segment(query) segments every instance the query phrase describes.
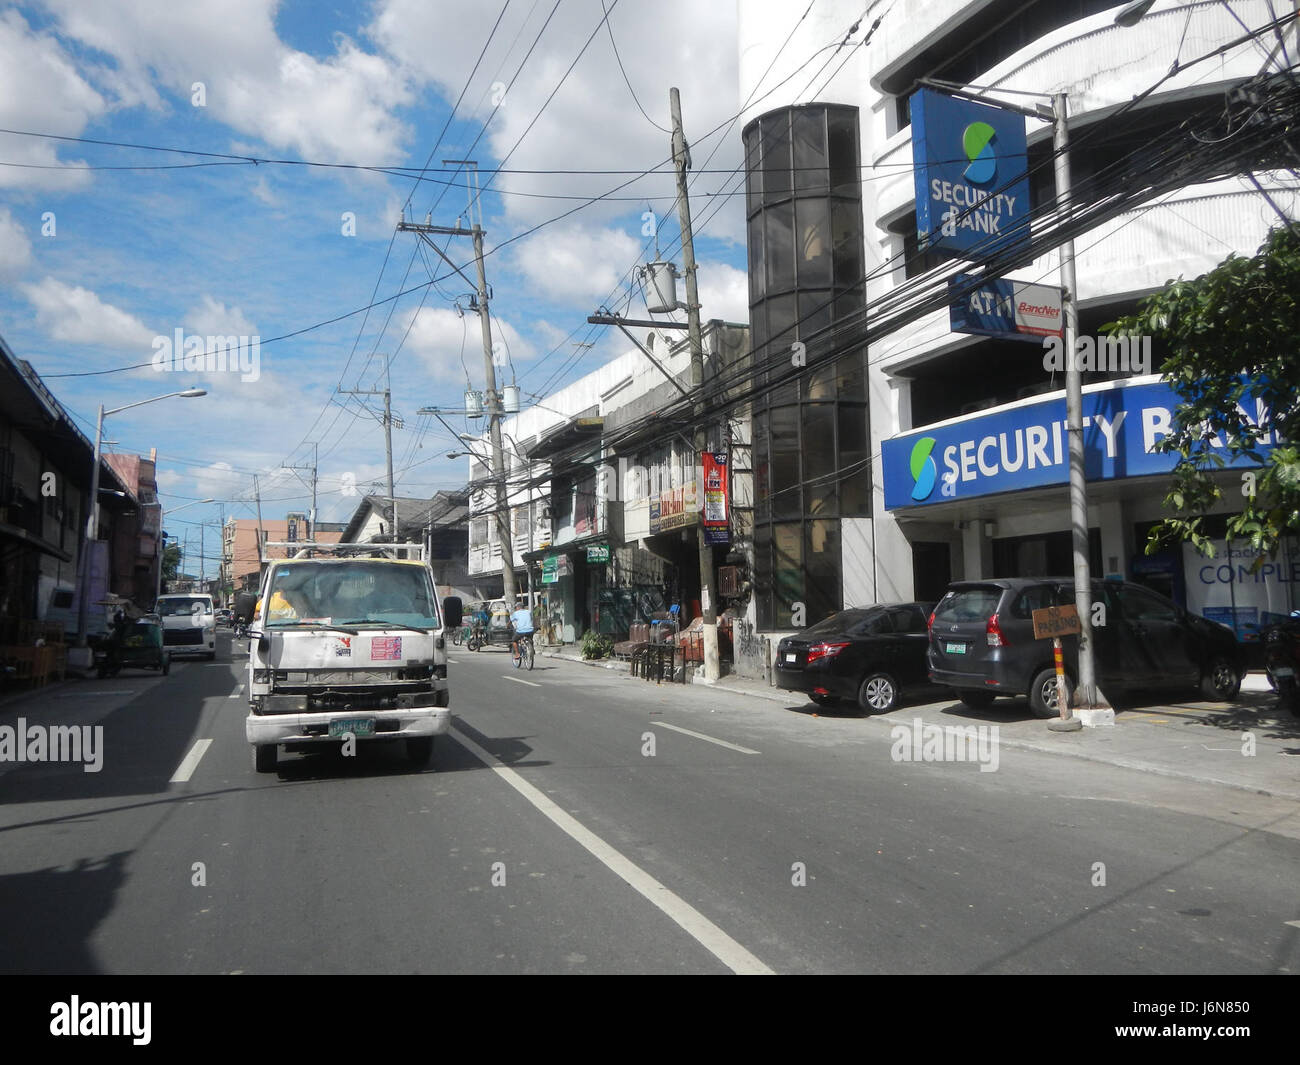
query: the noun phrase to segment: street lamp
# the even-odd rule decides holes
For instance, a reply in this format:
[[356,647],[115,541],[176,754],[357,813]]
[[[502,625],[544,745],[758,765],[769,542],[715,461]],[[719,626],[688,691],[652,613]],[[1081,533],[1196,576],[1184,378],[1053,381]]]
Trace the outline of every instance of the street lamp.
[[104,418],[131,408],[174,397],[194,398],[206,395],[206,391],[198,388],[190,388],[182,391],[167,394],[106,410],[103,404],[99,406],[89,502],[89,513],[87,518],[85,540],[81,556],[81,568],[77,634],[77,647],[86,647],[86,624],[89,588],[89,554],[92,546],[98,539],[98,498]]

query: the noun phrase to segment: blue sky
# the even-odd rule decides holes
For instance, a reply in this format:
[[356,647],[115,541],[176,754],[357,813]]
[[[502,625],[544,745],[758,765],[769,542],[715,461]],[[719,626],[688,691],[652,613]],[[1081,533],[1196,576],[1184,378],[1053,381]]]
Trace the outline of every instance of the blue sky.
[[[411,233],[393,234],[399,212],[446,227],[467,219],[464,173],[440,165],[443,158],[474,158],[480,167],[495,334],[509,350],[499,375],[539,398],[627,350],[620,333],[584,322],[603,303],[645,317],[641,294],[628,288],[628,270],[644,260],[643,211],[658,211],[660,244],[671,248],[678,236],[671,169],[635,181],[617,196],[520,235],[664,162],[668,150],[668,89],[678,85],[696,171],[692,193],[704,315],[738,321],[747,317],[742,203],[730,171],[740,163],[734,4],[605,0],[618,57],[602,24],[601,0],[377,0],[367,3],[248,0],[45,0],[0,8],[0,128],[43,136],[0,133],[0,332],[19,357],[30,360],[90,436],[98,403],[117,406],[195,385],[209,390],[203,399],[169,399],[109,418],[106,434],[122,452],[159,451],[160,487],[166,508],[213,495],[231,516],[252,517],[252,474],[259,473],[266,516],[307,508],[310,495],[284,464],[308,464],[319,449],[321,520],[346,520],[358,501],[343,488],[350,478],[364,491],[384,476],[381,399],[339,396],[337,388],[382,388],[383,355],[391,356],[398,494],[423,495],[464,484],[467,462],[443,458],[456,444],[419,406],[461,407],[466,382],[483,387],[483,357],[477,320],[467,309],[469,286],[449,272]],[[157,337],[239,335],[261,338],[257,375],[110,369],[152,362]],[[174,536],[218,515],[217,505],[194,506],[166,525]],[[85,139],[240,156],[242,161],[96,144]],[[456,237],[445,250],[473,278],[471,241]],[[429,180],[348,167],[420,168],[431,157]],[[324,326],[329,321],[417,285],[420,291]],[[249,158],[344,164],[334,167],[247,163]],[[619,60],[648,117],[637,110]]]

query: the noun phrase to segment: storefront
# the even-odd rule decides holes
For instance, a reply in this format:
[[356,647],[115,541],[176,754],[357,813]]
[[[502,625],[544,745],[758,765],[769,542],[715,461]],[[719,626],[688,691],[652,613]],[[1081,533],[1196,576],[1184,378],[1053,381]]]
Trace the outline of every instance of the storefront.
[[[1059,395],[1022,401],[900,435],[881,444],[885,503],[914,549],[924,544],[932,569],[934,552],[948,545],[951,578],[1069,575],[1072,571],[1065,398]],[[1161,380],[1150,377],[1086,387],[1083,396],[1085,468],[1089,486],[1089,536],[1092,573],[1096,576],[1131,579],[1147,585],[1203,614],[1244,628],[1294,598],[1300,557],[1293,553],[1261,568],[1264,577],[1243,582],[1227,563],[1228,544],[1221,544],[1219,560],[1204,559],[1189,545],[1151,557],[1145,553],[1149,530],[1165,516],[1163,500],[1177,456],[1156,451],[1154,445],[1168,433],[1180,398]],[[1231,492],[1226,492],[1222,512],[1207,519],[1221,532],[1231,511]],[[1231,465],[1222,475],[1225,485],[1237,483],[1247,462]],[[1208,581],[1203,578],[1208,563],[1217,562]]]

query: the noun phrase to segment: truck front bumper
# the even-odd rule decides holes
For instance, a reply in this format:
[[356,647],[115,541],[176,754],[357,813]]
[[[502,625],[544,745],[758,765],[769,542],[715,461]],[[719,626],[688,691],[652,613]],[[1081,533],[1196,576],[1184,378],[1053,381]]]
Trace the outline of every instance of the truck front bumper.
[[246,739],[250,745],[329,743],[340,743],[340,737],[330,735],[330,722],[374,719],[373,733],[356,736],[360,740],[384,740],[443,735],[450,730],[451,709],[430,707],[411,710],[383,710],[379,711],[351,710],[344,712],[334,711],[326,713],[258,715],[250,713],[246,719]]

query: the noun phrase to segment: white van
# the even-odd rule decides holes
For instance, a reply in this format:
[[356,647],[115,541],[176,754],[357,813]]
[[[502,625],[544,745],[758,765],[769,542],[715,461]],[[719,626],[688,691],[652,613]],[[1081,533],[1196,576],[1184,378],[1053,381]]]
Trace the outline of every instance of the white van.
[[155,612],[161,617],[164,645],[173,657],[185,654],[205,655],[210,661],[216,658],[216,623],[214,602],[211,594],[193,593],[159,595]]

